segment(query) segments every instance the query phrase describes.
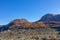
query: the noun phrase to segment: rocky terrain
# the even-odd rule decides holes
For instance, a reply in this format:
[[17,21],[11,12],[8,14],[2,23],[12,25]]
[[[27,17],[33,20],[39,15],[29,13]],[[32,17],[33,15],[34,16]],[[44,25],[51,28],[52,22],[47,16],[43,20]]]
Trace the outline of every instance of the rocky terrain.
[[16,19],[12,21],[6,25],[1,25],[0,28],[0,40],[53,40],[51,39],[56,40],[57,40],[57,35],[60,35],[60,15],[58,13],[57,15],[51,14],[47,14],[45,15],[39,20],[35,22],[30,22],[25,19]]

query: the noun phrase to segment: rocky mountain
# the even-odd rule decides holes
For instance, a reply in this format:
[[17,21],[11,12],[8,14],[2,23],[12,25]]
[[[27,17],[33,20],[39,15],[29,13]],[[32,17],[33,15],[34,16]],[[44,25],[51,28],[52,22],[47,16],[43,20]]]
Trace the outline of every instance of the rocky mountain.
[[39,21],[44,21],[48,22],[49,21],[60,22],[60,14],[47,14],[43,16]]
[[60,30],[60,14],[47,14],[43,16],[42,17],[42,18],[36,22],[40,22],[41,21],[48,25],[50,27],[57,29],[59,32]]
[[10,29],[15,29],[28,28],[35,28],[48,27],[54,27],[58,26],[59,28],[60,24],[60,14],[47,14],[45,15],[39,20],[35,22],[30,22],[25,19],[16,19],[12,21],[6,25],[4,25],[0,27],[0,31],[2,31]]
[[[59,18],[60,18],[60,15],[47,14],[42,17],[41,19],[35,22],[29,22],[29,21],[27,21],[26,19],[16,19],[7,24],[7,25],[2,25],[0,26],[0,38],[1,40],[44,40],[42,38],[52,37],[51,38],[54,37],[60,33],[57,30],[59,30],[60,31],[60,19]],[[47,35],[50,35],[50,36],[47,36]],[[56,29],[58,29],[56,30]],[[54,35],[54,36],[53,36]]]
[[44,24],[44,22],[38,22],[34,23],[30,22],[25,19],[16,19],[12,21],[6,25],[1,26],[0,29],[0,33],[2,31],[9,30],[18,29],[16,30],[20,29],[24,29],[25,27],[25,29],[30,28],[36,28],[47,27],[47,24]]

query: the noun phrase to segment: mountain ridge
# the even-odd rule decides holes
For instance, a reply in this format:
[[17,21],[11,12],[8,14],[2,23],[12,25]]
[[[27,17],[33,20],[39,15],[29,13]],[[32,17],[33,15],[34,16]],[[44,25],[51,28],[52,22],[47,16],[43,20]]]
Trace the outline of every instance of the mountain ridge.
[[0,31],[8,30],[8,29],[21,28],[36,28],[47,27],[56,25],[60,25],[60,18],[59,20],[60,16],[58,13],[57,15],[51,14],[47,14],[43,16],[41,16],[43,17],[39,20],[35,22],[29,22],[28,20],[24,19],[16,19],[12,21],[6,25],[4,25],[0,27]]
[[[34,22],[30,22],[25,19],[17,19],[13,20],[7,24],[2,26],[0,26],[0,40],[45,40],[47,37],[47,40],[48,40],[48,38],[51,40],[52,37],[55,38],[57,38],[57,35],[60,35],[60,22],[54,21],[50,21],[50,18],[49,21],[46,21],[44,17],[44,20],[40,21],[42,20],[39,20]],[[45,15],[44,14],[44,16],[45,16]],[[52,17],[51,16],[51,18],[52,18]],[[54,35],[55,36],[53,36],[53,35]],[[55,40],[56,39],[54,39],[54,40]]]
[[47,14],[43,16],[42,17],[39,21],[52,21],[59,22],[60,20],[60,14]]

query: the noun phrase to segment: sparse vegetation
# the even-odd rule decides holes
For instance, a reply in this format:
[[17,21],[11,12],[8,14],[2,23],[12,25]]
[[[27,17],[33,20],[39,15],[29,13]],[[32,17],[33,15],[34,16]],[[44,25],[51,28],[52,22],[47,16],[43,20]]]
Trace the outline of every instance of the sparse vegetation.
[[[49,38],[49,36],[46,35],[50,35],[52,36],[51,37],[55,37],[51,35],[56,35],[58,34],[56,31],[49,28],[50,29],[46,28],[48,29],[44,28],[38,28],[40,29],[36,28],[34,29],[25,29],[13,30],[14,31],[8,30],[0,33],[1,35],[0,34],[0,39],[5,40],[9,40],[7,39],[12,40],[12,39],[15,40],[41,40],[41,39],[44,40],[44,36],[46,39],[46,37]],[[42,39],[42,38],[43,38],[43,39]]]
[[[45,20],[44,21],[45,18],[44,16],[44,19],[40,20],[36,22],[31,23],[33,22],[29,22],[25,19],[17,19],[10,22],[9,24],[1,26],[0,29],[0,40],[57,40],[57,35],[60,33],[55,29],[51,27],[56,27],[60,28],[60,27],[57,26],[60,26],[60,23],[58,22],[56,22],[52,21],[54,22],[50,21],[50,18],[48,22]],[[48,16],[48,18],[49,18],[49,17]],[[52,20],[53,20],[53,19],[52,18]]]

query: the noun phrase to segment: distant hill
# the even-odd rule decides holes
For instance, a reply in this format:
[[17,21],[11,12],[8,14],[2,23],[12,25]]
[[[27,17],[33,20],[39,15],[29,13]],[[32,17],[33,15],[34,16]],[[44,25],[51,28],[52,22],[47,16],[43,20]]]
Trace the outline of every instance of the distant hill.
[[47,14],[43,16],[39,21],[47,21],[45,22],[51,21],[60,22],[60,14]]
[[42,17],[42,18],[36,22],[41,22],[41,21],[48,25],[50,27],[57,29],[59,32],[60,30],[60,14],[47,14],[43,16]]

